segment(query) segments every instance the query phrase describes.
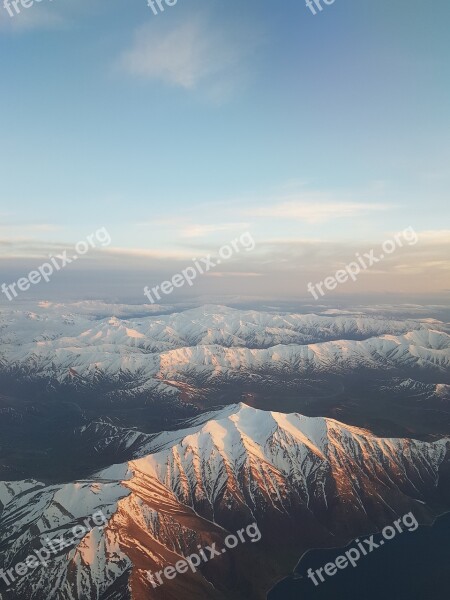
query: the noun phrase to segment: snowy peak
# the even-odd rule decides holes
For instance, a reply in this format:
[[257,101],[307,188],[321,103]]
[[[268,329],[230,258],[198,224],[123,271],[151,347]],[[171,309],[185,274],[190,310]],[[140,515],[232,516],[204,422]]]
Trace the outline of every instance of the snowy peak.
[[[428,522],[447,506],[438,484],[447,474],[441,467],[447,455],[449,440],[428,443],[407,439],[384,439],[331,419],[259,410],[239,403],[187,422],[182,430],[142,438],[134,460],[106,468],[89,480],[50,486],[31,481],[0,484],[0,531],[5,565],[9,567],[21,556],[44,544],[45,538],[67,537],[69,529],[101,509],[107,522],[101,527],[92,527],[71,549],[54,556],[47,567],[41,567],[22,578],[4,600],[24,600],[33,597],[33,590],[40,590],[41,597],[80,600],[87,598],[177,598],[181,589],[186,600],[232,599],[236,584],[244,597],[261,598],[273,583],[292,569],[300,555],[309,547],[329,547],[380,528],[411,509],[419,521]],[[175,581],[167,580],[163,588],[156,592],[145,573],[159,571],[212,542],[223,548],[224,538],[255,521],[262,535],[258,544],[242,544],[231,553]],[[273,560],[273,556],[285,556],[283,564]],[[112,427],[106,422],[99,422],[96,427]],[[251,565],[260,564],[257,577]],[[113,429],[116,436],[129,434]]]
[[320,316],[312,314],[277,314],[255,311],[243,311],[211,305],[173,314],[124,319],[114,316],[97,320],[89,316],[61,313],[46,306],[37,307],[35,312],[0,311],[0,370],[8,376],[38,382],[44,380],[51,386],[65,385],[79,389],[101,389],[106,384],[114,387],[114,396],[130,397],[153,393],[190,400],[198,393],[198,382],[216,384],[232,380],[250,382],[258,378],[303,375],[323,376],[347,374],[363,369],[367,371],[404,370],[416,369],[433,374],[436,383],[449,384],[446,378],[450,368],[450,337],[447,326],[434,320],[430,323],[410,320],[404,322],[367,316]]
[[[226,487],[240,488],[241,494],[246,495],[239,479],[244,470],[257,479],[263,468],[275,474],[286,487],[291,477],[301,480],[307,478],[313,468],[322,469],[334,479],[336,467],[349,475],[358,463],[364,471],[376,471],[375,466],[370,464],[374,456],[381,465],[402,470],[400,457],[406,452],[424,457],[435,473],[445,454],[447,439],[432,444],[411,440],[377,438],[363,429],[342,424],[332,419],[258,410],[241,403],[219,411],[206,423],[178,433],[162,434],[152,439],[151,446],[159,449],[147,456],[132,461],[129,466],[132,471],[156,478],[175,492],[181,492],[181,502],[192,502],[190,495],[191,490],[214,490],[213,494],[205,493],[197,498],[207,499],[211,506],[220,501]],[[180,481],[185,482],[184,490],[180,491]]]

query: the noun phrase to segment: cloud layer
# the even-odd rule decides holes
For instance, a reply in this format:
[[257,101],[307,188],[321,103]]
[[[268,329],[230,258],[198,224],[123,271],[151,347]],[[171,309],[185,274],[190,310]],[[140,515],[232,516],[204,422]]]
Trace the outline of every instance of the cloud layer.
[[[187,296],[209,295],[218,297],[233,294],[269,299],[280,298],[308,298],[306,287],[308,283],[322,281],[355,259],[356,253],[364,254],[374,248],[376,256],[380,254],[380,246],[383,240],[393,238],[394,232],[390,232],[382,239],[361,244],[333,241],[288,240],[272,241],[258,240],[255,251],[238,253],[208,274],[197,279],[193,288],[183,289],[169,298],[171,302]],[[142,302],[142,290],[144,285],[155,286],[192,264],[193,254],[182,253],[108,247],[94,250],[76,263],[55,274],[50,284],[35,286],[33,293],[37,298],[48,299],[91,297],[131,299]],[[410,294],[410,301],[425,293],[447,298],[450,287],[450,230],[417,232],[419,239],[416,245],[405,244],[383,260],[360,274],[355,282],[351,281],[326,295],[327,300],[347,296],[369,295],[375,299],[383,296],[384,300],[399,294]],[[62,245],[14,241],[10,239],[5,243],[0,242],[0,262],[3,280],[7,284],[23,276],[43,262],[48,256],[64,249]],[[202,254],[217,255],[217,245],[210,241]]]

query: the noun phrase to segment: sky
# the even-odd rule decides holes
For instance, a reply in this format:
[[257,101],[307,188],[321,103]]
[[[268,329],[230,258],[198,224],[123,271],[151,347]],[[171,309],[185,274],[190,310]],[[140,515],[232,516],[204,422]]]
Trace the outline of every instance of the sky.
[[364,254],[410,226],[419,236],[414,246],[406,243],[353,279],[326,292],[327,300],[344,296],[430,298],[448,304],[450,253],[449,193],[450,173],[449,0],[338,0],[313,14],[303,0],[179,0],[156,15],[144,0],[37,0],[10,18],[6,5],[0,2],[0,282],[8,285],[60,252],[104,227],[112,243],[94,249],[51,276],[51,282],[32,285],[20,298],[92,298],[145,300],[143,286],[155,286],[191,264],[193,259],[211,254],[248,231],[256,243],[252,251],[243,249],[195,281],[162,298],[167,303],[187,295],[204,297],[311,298],[306,284],[322,281]]

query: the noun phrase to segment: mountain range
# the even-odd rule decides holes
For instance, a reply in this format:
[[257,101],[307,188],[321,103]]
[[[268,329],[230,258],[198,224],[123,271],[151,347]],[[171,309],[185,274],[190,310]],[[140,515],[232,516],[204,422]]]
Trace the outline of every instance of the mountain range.
[[[0,309],[0,567],[0,600],[95,600],[264,599],[272,586],[292,572],[302,554],[312,548],[342,547],[357,536],[371,535],[410,511],[421,524],[428,524],[450,509],[450,325],[432,310],[408,308],[408,318],[395,318],[375,310],[323,310],[320,314],[240,309],[214,305],[185,309],[94,303],[53,304],[44,302],[32,306]],[[220,549],[211,559],[155,584],[155,575],[208,547]],[[45,563],[31,569],[21,566],[34,553],[57,544],[62,539],[61,547]],[[252,526],[259,531],[258,539],[241,539],[230,549],[225,541]],[[71,532],[100,512],[105,517],[75,540]]]

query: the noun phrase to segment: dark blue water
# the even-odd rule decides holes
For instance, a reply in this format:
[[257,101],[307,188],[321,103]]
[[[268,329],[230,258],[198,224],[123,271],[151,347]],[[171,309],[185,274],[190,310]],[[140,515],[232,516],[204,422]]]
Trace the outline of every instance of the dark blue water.
[[[323,574],[325,581],[316,586],[306,575],[309,568],[315,570],[334,560],[348,549],[355,546],[354,541],[346,548],[331,550],[313,550],[305,555],[296,570],[300,578],[289,577],[278,584],[268,595],[268,600],[450,600],[450,513],[437,520],[432,527],[421,527],[413,532],[405,531],[360,559],[355,569],[351,565],[331,576]],[[374,540],[378,543],[382,536],[374,536]]]

